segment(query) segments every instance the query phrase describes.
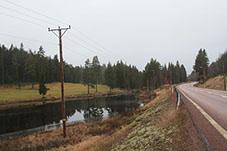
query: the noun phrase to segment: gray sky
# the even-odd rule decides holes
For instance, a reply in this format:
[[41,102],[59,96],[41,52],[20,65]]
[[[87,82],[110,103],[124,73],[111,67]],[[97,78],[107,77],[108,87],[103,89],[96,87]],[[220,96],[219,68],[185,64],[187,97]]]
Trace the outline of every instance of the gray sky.
[[[47,27],[56,27],[65,23],[70,24],[73,29],[68,31],[64,37],[64,56],[66,61],[74,65],[83,65],[86,58],[98,55],[101,62],[106,63],[109,61],[114,62],[118,59],[122,59],[130,64],[136,65],[139,69],[143,69],[146,63],[153,57],[162,63],[175,62],[178,60],[186,66],[188,72],[191,72],[195,57],[197,52],[201,47],[207,50],[210,61],[214,61],[218,56],[226,50],[227,46],[227,0],[192,0],[188,1],[180,0],[56,0],[41,0],[37,1],[33,0],[0,0],[0,17],[1,21],[0,28],[0,43],[8,46],[12,43],[19,46],[20,42],[24,43],[26,49],[38,50],[39,45],[43,45],[47,55],[52,55],[58,53],[57,38],[51,33],[47,32]],[[6,2],[9,1],[37,11],[60,21],[50,19]],[[90,51],[73,42],[77,41],[84,46],[89,47]],[[11,37],[3,34],[9,34],[19,37]],[[22,20],[10,17],[11,16],[23,18]],[[23,20],[28,20],[33,23],[30,23]],[[103,46],[106,50],[100,50]],[[86,43],[83,41],[91,41]],[[33,19],[28,16],[34,17]]]

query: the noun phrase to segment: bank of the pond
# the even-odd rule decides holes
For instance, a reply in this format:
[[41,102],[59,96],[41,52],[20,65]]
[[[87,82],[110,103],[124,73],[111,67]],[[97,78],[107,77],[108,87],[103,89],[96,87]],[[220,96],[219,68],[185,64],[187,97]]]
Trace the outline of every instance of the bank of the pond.
[[[45,104],[56,103],[60,102],[62,101],[58,98],[46,98],[42,99],[29,100],[23,101],[15,101],[7,102],[0,104],[0,111],[3,110],[14,108],[30,107],[37,106]],[[120,92],[104,93],[99,93],[87,95],[81,95],[71,96],[67,96],[65,97],[65,101],[69,101],[84,100],[93,100],[97,98],[105,98],[109,97],[124,96],[130,96],[134,95],[134,94],[128,91],[118,91]]]
[[[30,85],[25,85],[27,84],[23,85],[19,88],[15,85],[0,85],[0,105],[5,105],[5,106],[13,104],[16,105],[31,104],[29,103],[43,102],[42,96],[39,94],[38,87],[39,87],[36,83],[32,89]],[[71,98],[82,97],[87,97],[87,86],[79,83],[66,83],[64,84],[65,88],[65,97],[69,99]],[[60,83],[48,83],[46,85],[48,89],[47,93],[45,96],[45,101],[52,101],[59,100],[61,96]],[[98,93],[94,87],[90,87],[90,95],[88,96],[99,95],[104,95],[109,93],[109,87],[105,85],[98,85]],[[118,89],[113,89],[112,92],[114,94],[123,93],[126,91]]]
[[[1,120],[0,129],[0,137],[9,136],[20,134],[24,134],[28,132],[40,131],[44,131],[55,128],[59,128],[61,121],[62,117],[60,103],[47,103],[37,106],[25,107],[17,108],[13,108],[6,110],[0,110],[0,122]],[[88,99],[82,99],[78,100],[66,101],[65,106],[65,111],[67,119],[67,124],[71,124],[77,122],[84,121],[82,122],[100,121],[104,119],[110,118],[117,115],[127,113],[133,111],[142,105],[144,105],[137,99],[136,99],[134,95],[123,95],[119,96],[113,96],[103,97]]]

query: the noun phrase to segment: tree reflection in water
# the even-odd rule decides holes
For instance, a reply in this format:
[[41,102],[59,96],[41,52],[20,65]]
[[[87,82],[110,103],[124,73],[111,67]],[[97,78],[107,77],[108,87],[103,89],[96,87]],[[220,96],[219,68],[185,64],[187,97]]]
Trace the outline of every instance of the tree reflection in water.
[[[81,120],[86,122],[91,121],[102,120],[103,118],[107,118],[114,115],[132,111],[136,109],[140,105],[138,101],[132,96],[117,96],[119,97],[98,98],[91,100],[86,100],[66,101],[66,114],[69,122],[75,122]],[[24,108],[12,109],[0,111],[0,122],[1,120],[0,129],[0,134],[2,134],[17,131],[34,128],[42,126],[51,125],[58,123],[60,123],[61,118],[60,109],[60,103],[55,103],[51,104],[46,104],[34,107]]]

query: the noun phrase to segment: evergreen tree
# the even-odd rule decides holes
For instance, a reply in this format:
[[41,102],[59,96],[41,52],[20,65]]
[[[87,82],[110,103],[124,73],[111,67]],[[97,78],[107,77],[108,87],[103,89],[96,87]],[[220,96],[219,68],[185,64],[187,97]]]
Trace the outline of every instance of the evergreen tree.
[[193,67],[195,71],[199,74],[199,80],[203,80],[204,81],[206,79],[208,71],[209,60],[207,56],[207,54],[205,50],[206,49],[200,49],[196,57],[195,63],[194,67]]
[[25,77],[26,81],[30,82],[32,85],[32,90],[34,87],[34,85],[36,77],[35,65],[36,63],[32,52],[30,50],[30,55],[26,58],[25,63]]
[[85,62],[85,67],[83,71],[83,83],[87,85],[88,87],[88,95],[90,92],[91,78],[91,64],[89,59],[88,58]]
[[110,93],[111,91],[115,86],[115,81],[116,79],[114,69],[111,64],[112,63],[108,63],[107,67],[105,71],[105,84],[109,86],[110,90]]
[[94,78],[94,82],[96,85],[96,93],[98,91],[98,87],[97,86],[99,82],[101,74],[101,68],[99,60],[97,56],[94,56],[92,62],[92,71],[93,69],[92,73],[94,74],[92,74]]
[[44,81],[42,79],[39,84],[39,94],[42,95],[43,99],[46,94],[48,90],[48,89],[45,85]]
[[180,82],[186,82],[187,78],[187,75],[186,70],[183,64],[182,64],[180,69],[180,73],[181,77],[180,75],[181,79],[180,77]]
[[152,90],[160,86],[161,84],[161,76],[160,74],[161,66],[159,62],[152,58],[148,64],[147,62],[147,65],[145,67],[145,72],[144,70],[145,77],[147,84],[148,89],[150,90],[152,87]]

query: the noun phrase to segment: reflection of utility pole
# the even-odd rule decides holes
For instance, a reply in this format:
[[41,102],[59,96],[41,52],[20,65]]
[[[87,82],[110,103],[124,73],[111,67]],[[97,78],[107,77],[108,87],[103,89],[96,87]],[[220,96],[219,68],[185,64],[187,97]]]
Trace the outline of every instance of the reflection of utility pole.
[[226,79],[225,68],[224,61],[223,63],[223,69],[224,81],[224,89],[226,92]]
[[[59,39],[59,43],[60,59],[60,71],[61,87],[61,110],[62,114],[63,128],[63,134],[65,138],[66,136],[66,121],[65,108],[64,91],[64,65],[62,51],[62,38],[64,34],[65,34],[67,30],[71,28],[70,26],[67,28],[61,28],[60,26],[56,29],[52,29],[48,28],[48,31],[50,31],[54,33]],[[59,33],[55,33],[56,30]],[[61,32],[64,31],[63,33]]]

